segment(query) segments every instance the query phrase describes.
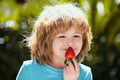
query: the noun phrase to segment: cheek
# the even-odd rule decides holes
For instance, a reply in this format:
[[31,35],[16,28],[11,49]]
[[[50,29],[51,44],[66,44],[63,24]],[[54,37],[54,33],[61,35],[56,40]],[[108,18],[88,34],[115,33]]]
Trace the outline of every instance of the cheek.
[[80,47],[82,47],[83,43],[81,39],[79,40],[80,39],[77,40],[76,38],[75,43],[76,45]]
[[75,43],[77,48],[77,54],[80,52],[83,45],[82,40],[77,40],[79,41],[75,41],[77,42]]
[[79,42],[79,44],[80,52],[83,45],[82,41],[80,44]]
[[56,46],[64,44],[65,40],[61,39],[55,39],[53,43],[54,43],[55,47]]
[[62,44],[60,43],[63,43],[59,40],[54,40],[53,43],[53,50],[59,49]]

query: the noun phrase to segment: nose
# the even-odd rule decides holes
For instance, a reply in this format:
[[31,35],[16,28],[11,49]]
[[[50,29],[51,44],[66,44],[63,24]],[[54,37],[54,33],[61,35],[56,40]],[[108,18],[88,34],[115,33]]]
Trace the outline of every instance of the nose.
[[72,46],[73,44],[73,39],[71,38],[67,38],[66,43],[67,41],[67,46]]

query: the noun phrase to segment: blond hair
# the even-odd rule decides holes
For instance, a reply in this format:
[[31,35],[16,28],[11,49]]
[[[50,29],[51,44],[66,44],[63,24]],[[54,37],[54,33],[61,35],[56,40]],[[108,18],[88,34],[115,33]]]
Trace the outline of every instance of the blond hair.
[[31,51],[31,55],[32,59],[34,59],[38,61],[42,64],[51,63],[52,61],[53,50],[52,47],[53,40],[56,34],[61,33],[59,32],[64,32],[70,28],[71,26],[75,27],[76,31],[80,32],[82,34],[83,38],[83,44],[82,48],[80,52],[76,58],[78,62],[81,61],[90,49],[91,39],[92,39],[91,30],[89,25],[87,19],[81,9],[77,7],[73,4],[67,3],[69,4],[60,4],[53,6],[49,6],[45,7],[38,18],[38,19],[35,23],[34,28],[33,26],[33,31],[30,37],[27,38],[28,43],[28,47],[29,47]]

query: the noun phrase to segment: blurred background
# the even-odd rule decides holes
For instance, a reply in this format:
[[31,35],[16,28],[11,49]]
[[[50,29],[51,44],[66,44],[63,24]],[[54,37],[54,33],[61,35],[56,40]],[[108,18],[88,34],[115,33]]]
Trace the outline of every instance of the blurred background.
[[43,7],[47,5],[51,5],[59,3],[63,3],[72,2],[79,4],[79,5],[88,16],[89,22],[90,23],[93,34],[93,39],[92,43],[91,50],[84,60],[83,63],[91,67],[92,68],[93,76],[94,80],[120,80],[120,0],[0,0],[0,80],[15,80],[16,76],[21,65],[24,60],[26,60],[30,59],[30,51],[21,41],[26,38],[24,37],[30,35],[34,22],[39,14],[43,9]]

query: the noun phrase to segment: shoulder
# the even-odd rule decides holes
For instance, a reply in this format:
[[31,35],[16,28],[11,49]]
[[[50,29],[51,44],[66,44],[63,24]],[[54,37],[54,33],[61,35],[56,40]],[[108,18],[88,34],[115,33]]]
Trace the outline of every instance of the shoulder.
[[90,67],[83,64],[79,64],[80,70],[80,77],[83,79],[88,80],[92,80],[92,72]]
[[26,60],[25,62],[24,60],[20,69],[20,71],[21,71],[24,72],[22,71],[26,72],[35,66],[35,60]]
[[[32,68],[32,70],[37,69],[42,66],[40,65],[42,64],[40,64],[35,60],[25,60],[27,61],[23,61],[23,63],[21,67],[26,70],[31,70]],[[34,68],[35,69],[33,69],[33,68]]]
[[34,64],[35,64],[35,60],[25,60],[27,61],[23,61],[23,65],[26,66],[30,66]]
[[38,66],[42,65],[35,60],[26,60],[25,62],[24,60],[22,66],[30,67],[31,66]]
[[83,64],[79,64],[80,69],[84,70],[82,71],[86,71],[86,72],[91,70],[91,68],[90,67]]
[[35,67],[36,61],[34,60],[27,60],[23,62],[22,66],[21,66],[17,75],[16,80],[24,80],[22,79],[27,80],[31,80],[32,78],[32,73],[34,72],[33,67]]

